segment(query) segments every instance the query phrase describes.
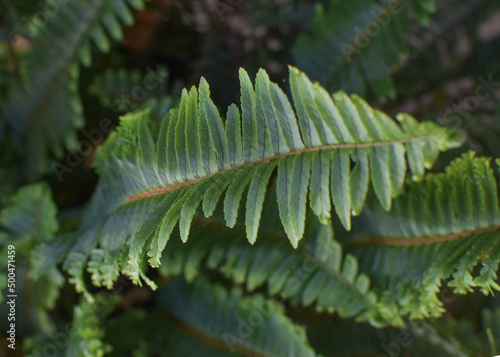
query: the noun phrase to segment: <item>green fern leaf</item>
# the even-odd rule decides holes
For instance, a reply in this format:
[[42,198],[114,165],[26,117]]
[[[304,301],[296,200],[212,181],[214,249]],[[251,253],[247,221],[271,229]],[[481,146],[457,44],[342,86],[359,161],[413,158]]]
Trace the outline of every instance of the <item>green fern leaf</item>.
[[[316,351],[325,357],[377,356],[410,356],[414,357],[445,356],[469,357],[485,353],[484,348],[472,348],[471,337],[475,334],[474,329],[462,331],[456,321],[449,319],[445,321],[410,321],[400,328],[375,328],[367,324],[357,323],[351,320],[339,319],[332,319],[329,315],[310,316],[301,313],[300,319],[306,326],[310,343]],[[456,332],[469,332],[467,340],[457,338]],[[472,354],[470,350],[475,350],[476,354]]]
[[[330,217],[330,196],[337,214],[346,228],[350,228],[352,214],[360,214],[370,180],[384,209],[390,209],[392,199],[401,191],[406,171],[405,153],[410,157],[409,166],[415,176],[420,179],[425,167],[430,167],[440,151],[456,145],[462,140],[453,132],[429,122],[420,124],[408,115],[397,116],[401,126],[381,112],[373,109],[359,97],[338,93],[332,97],[317,84],[312,84],[303,73],[291,67],[290,80],[298,121],[286,96],[277,85],[270,82],[264,70],[259,71],[254,89],[245,71],[241,69],[241,119],[236,107],[231,105],[225,124],[211,99],[208,84],[202,78],[199,89],[184,90],[179,109],[171,110],[159,127],[149,121],[145,112],[124,117],[120,126],[99,149],[95,162],[100,182],[89,209],[83,218],[81,229],[83,235],[65,263],[80,283],[86,257],[94,254],[91,260],[94,283],[110,286],[121,270],[136,271],[141,263],[143,250],[148,249],[149,263],[156,267],[172,232],[180,220],[181,239],[186,242],[193,213],[201,206],[209,216],[224,193],[223,206],[227,226],[235,225],[242,197],[246,195],[246,220],[248,240],[254,242],[257,234],[262,200],[273,171],[277,172],[277,200],[281,222],[292,245],[296,248],[303,235],[308,193],[314,213],[325,223]],[[128,254],[128,264],[118,258]]]
[[237,288],[227,289],[220,285],[211,283],[199,276],[190,285],[178,278],[171,280],[160,288],[151,310],[133,308],[108,320],[105,341],[111,344],[113,348],[110,357],[129,355],[140,356],[205,356],[209,357],[252,356],[317,356],[309,345],[305,329],[287,316],[283,305],[259,294],[248,296]]
[[42,243],[34,247],[31,253],[32,263],[30,274],[33,278],[38,278],[55,267],[64,260],[64,259],[74,246],[79,235],[74,231],[70,232],[56,235],[51,241]]
[[[32,184],[23,187],[14,195],[10,199],[0,212],[0,280],[1,284],[0,288],[5,294],[18,295],[18,304],[24,307],[18,314],[17,319],[29,321],[31,325],[47,332],[53,332],[54,325],[47,311],[53,307],[59,295],[59,289],[64,282],[63,274],[54,266],[48,267],[43,273],[33,277],[31,268],[37,263],[37,258],[32,254],[32,250],[41,244],[49,244],[53,242],[55,234],[58,228],[58,223],[56,219],[57,208],[52,200],[50,188],[44,184]],[[7,287],[7,277],[8,272],[14,272],[16,277],[14,291],[3,290]],[[28,296],[20,293],[29,290],[38,298],[30,300]],[[0,296],[1,301],[3,297],[3,292]]]
[[[369,274],[373,280],[375,291],[384,291],[386,295],[399,302],[402,313],[409,314],[413,317],[438,316],[444,311],[438,295],[443,279],[452,278],[447,284],[456,293],[465,294],[478,286],[485,295],[499,289],[496,273],[500,259],[499,231],[500,227],[500,212],[498,198],[498,184],[488,158],[474,158],[474,153],[470,152],[452,162],[442,174],[428,174],[423,181],[410,184],[407,192],[395,199],[391,212],[386,212],[376,203],[370,204],[360,218],[366,228],[361,232],[351,232],[358,238],[352,242],[350,251],[357,256],[360,262],[360,270]],[[474,276],[474,269],[480,262],[483,266],[478,276]]]
[[[309,211],[305,234],[298,247],[294,249],[288,244],[286,235],[276,223],[279,219],[276,205],[268,204],[264,208],[258,239],[252,248],[241,237],[245,230],[244,223],[241,219],[233,229],[228,229],[217,215],[209,220],[201,216],[196,217],[196,228],[192,230],[190,240],[185,244],[176,239],[169,240],[161,260],[160,274],[169,277],[182,274],[189,283],[206,267],[217,270],[237,284],[245,284],[246,290],[251,292],[265,284],[269,293],[296,304],[307,306],[314,304],[318,311],[338,312],[341,317],[356,317],[360,320],[367,320],[376,325],[387,323],[390,319],[392,324],[402,324],[398,317],[385,314],[387,307],[379,307],[377,296],[369,290],[370,283],[366,276],[358,273],[358,263],[352,255],[343,256],[341,246],[333,238],[333,232],[330,225],[321,225],[315,216]],[[276,201],[275,197],[268,197],[269,202]]]
[[[302,327],[295,324],[285,315],[283,306],[271,300],[267,300],[261,295],[255,295],[248,297],[244,297],[241,291],[235,288],[228,292],[220,286],[214,286],[199,277],[189,285],[178,279],[171,281],[159,291],[158,304],[165,312],[171,324],[177,327],[169,335],[168,342],[165,347],[171,355],[185,355],[186,351],[191,351],[188,356],[197,356],[201,354],[205,356],[285,356],[317,356],[309,345],[305,331]],[[204,297],[202,302],[199,297]]]
[[54,235],[58,228],[58,223],[55,217],[57,209],[51,198],[51,193],[49,187],[44,184],[32,184],[22,188],[11,198],[9,203],[4,207],[0,213],[0,244],[3,246],[10,244],[15,244],[18,249],[26,249],[27,252],[35,242],[38,243],[47,242],[53,239]]
[[429,14],[435,10],[435,0],[415,0],[404,2],[364,0],[349,2],[331,0],[326,11],[322,6],[318,6],[310,33],[301,35],[293,47],[293,54],[298,67],[309,75],[312,79],[320,81],[325,87],[332,91],[341,89],[356,93],[362,96],[366,96],[368,86],[382,100],[395,97],[395,90],[390,73],[390,67],[400,67],[402,56],[409,54],[405,38],[410,32],[411,12],[415,13],[420,23],[429,24]]
[[[73,316],[73,320],[70,333],[68,335],[69,339],[65,348],[65,356],[85,357],[100,356],[105,356],[112,350],[110,345],[103,341],[106,331],[104,325],[105,319],[109,317],[121,299],[120,295],[109,293],[97,294],[95,299],[90,302],[83,298],[80,304],[74,307]],[[67,334],[69,332],[63,331]]]
[[33,41],[33,47],[23,60],[22,80],[10,88],[2,109],[2,115],[9,123],[15,136],[23,142],[23,151],[26,158],[25,173],[28,178],[33,178],[46,171],[50,164],[49,152],[60,158],[66,148],[73,150],[79,150],[76,129],[84,125],[83,111],[78,92],[79,63],[88,66],[91,61],[91,41],[102,51],[108,51],[110,47],[109,37],[115,40],[121,40],[123,36],[120,23],[130,25],[134,22],[130,8],[143,9],[144,0],[78,0],[55,4],[58,10],[37,33]]
[[167,68],[163,66],[158,66],[154,70],[149,67],[144,75],[137,71],[128,71],[124,68],[118,69],[110,69],[95,77],[89,88],[89,92],[96,97],[103,106],[109,108],[115,112],[122,113],[132,112],[150,109],[151,119],[156,122],[161,120],[173,106],[174,102],[173,98],[169,95],[168,84],[169,73]]

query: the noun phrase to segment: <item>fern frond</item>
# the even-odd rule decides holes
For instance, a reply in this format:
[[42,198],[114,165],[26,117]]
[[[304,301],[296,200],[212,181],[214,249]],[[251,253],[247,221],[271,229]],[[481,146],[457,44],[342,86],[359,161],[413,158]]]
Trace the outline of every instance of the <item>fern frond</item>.
[[211,99],[208,84],[202,78],[199,89],[184,90],[179,109],[171,110],[159,128],[148,121],[146,112],[123,117],[120,128],[99,149],[94,163],[101,179],[91,205],[83,218],[81,229],[83,236],[65,264],[80,277],[87,255],[94,254],[91,259],[96,283],[104,281],[108,286],[126,266],[121,259],[128,254],[129,268],[138,272],[143,250],[147,249],[151,266],[158,266],[161,254],[178,221],[182,240],[187,240],[195,211],[201,206],[206,217],[211,215],[225,191],[223,202],[226,224],[231,228],[235,225],[242,196],[246,191],[246,209],[245,222],[248,241],[255,243],[266,191],[273,172],[277,171],[277,200],[281,222],[292,245],[296,248],[303,235],[307,202],[323,223],[329,222],[332,203],[345,228],[350,229],[352,215],[361,213],[370,180],[383,207],[389,209],[393,198],[401,190],[406,172],[406,156],[413,175],[421,179],[425,167],[430,167],[440,151],[456,145],[462,140],[456,133],[430,122],[420,123],[408,115],[397,116],[401,126],[381,112],[373,109],[359,97],[338,93],[331,96],[317,84],[312,84],[303,73],[291,67],[290,80],[297,118],[285,94],[271,82],[263,69],[257,74],[255,90],[246,72],[241,69],[241,112],[234,104],[229,107],[225,124]]
[[85,357],[102,356],[107,355],[112,349],[110,345],[103,341],[105,335],[105,331],[104,323],[121,299],[120,296],[108,292],[103,294],[97,294],[95,299],[90,302],[83,298],[80,304],[74,307],[73,316],[73,320],[69,337],[65,351],[65,356]]
[[[460,330],[454,326],[456,321],[446,321],[446,323],[439,323],[442,321],[411,321],[406,323],[404,327],[375,328],[367,324],[356,323],[351,320],[339,319],[332,319],[329,315],[311,316],[301,314],[296,318],[304,323],[307,329],[309,340],[313,348],[324,357],[378,356],[393,356],[432,357],[451,356],[470,357],[479,355],[470,353],[472,346],[457,338],[454,332]],[[477,352],[484,352],[484,349],[476,349]]]
[[[337,312],[340,316],[345,318],[357,316],[358,320],[369,320],[374,326],[389,322],[395,325],[403,323],[397,316],[389,315],[391,308],[387,306],[379,307],[376,295],[369,290],[370,283],[366,276],[358,273],[358,265],[356,259],[350,255],[343,256],[341,246],[333,238],[333,232],[330,225],[321,225],[317,218],[310,214],[307,221],[304,237],[295,250],[288,243],[285,233],[276,223],[279,219],[276,205],[269,204],[265,206],[258,239],[254,245],[249,247],[247,242],[241,237],[244,233],[244,223],[239,221],[233,229],[227,228],[221,220],[216,218],[209,220],[198,217],[196,229],[192,230],[190,240],[185,243],[173,239],[169,241],[161,260],[160,274],[168,277],[182,274],[189,283],[206,267],[217,270],[237,284],[245,284],[246,290],[251,292],[265,285],[269,294],[288,301],[295,305],[314,305],[318,311]],[[271,203],[276,197],[270,197]]]
[[229,292],[220,286],[211,284],[198,277],[190,285],[179,279],[172,280],[160,290],[157,303],[165,313],[165,320],[160,330],[163,337],[163,351],[168,351],[167,355],[200,356],[285,356],[317,356],[309,345],[305,329],[286,316],[282,305],[274,301],[265,299],[263,295],[244,296],[241,290],[234,288]]
[[79,64],[89,65],[91,61],[91,41],[102,51],[108,51],[110,47],[110,38],[117,40],[122,39],[121,23],[128,25],[133,24],[133,17],[130,8],[143,9],[144,0],[78,0],[61,3],[54,0],[50,0],[58,10],[38,32],[33,40],[33,47],[23,60],[23,79],[9,89],[7,97],[3,102],[2,115],[10,124],[13,133],[22,143],[22,150],[26,158],[25,171],[27,177],[32,178],[47,170],[50,164],[49,153],[61,158],[65,148],[72,150],[79,150],[76,130],[84,125],[82,107],[78,93]]
[[314,80],[319,80],[329,91],[344,90],[365,96],[368,86],[382,100],[395,97],[395,90],[390,73],[390,68],[400,66],[402,56],[407,56],[408,48],[405,37],[410,33],[410,11],[415,14],[420,22],[424,24],[429,23],[428,15],[434,11],[434,0],[415,0],[403,2],[388,0],[381,1],[365,0],[350,2],[330,0],[327,10],[318,5],[310,34],[301,35],[292,49],[297,67],[304,71]]
[[[488,158],[474,158],[474,153],[470,152],[452,162],[442,174],[428,174],[422,182],[410,184],[407,192],[395,199],[391,212],[386,212],[376,203],[369,205],[361,217],[365,230],[353,234],[362,236],[352,242],[352,251],[360,260],[360,270],[369,274],[373,281],[375,289],[398,301],[403,313],[408,313],[413,317],[439,316],[443,310],[438,295],[443,280],[452,277],[448,284],[456,293],[465,294],[478,286],[485,295],[500,289],[496,281],[500,254],[499,232],[500,228],[500,213],[498,197],[498,184]],[[482,266],[480,274],[474,277],[474,269],[480,262]]]
[[10,198],[10,202],[4,207],[0,213],[0,244],[3,246],[10,244],[15,244],[19,248],[29,250],[33,243],[47,242],[53,239],[54,235],[58,228],[58,223],[55,217],[57,212],[57,208],[52,200],[50,189],[46,184],[32,184],[21,188],[14,196]]
[[123,68],[119,69],[111,69],[102,73],[95,78],[89,88],[89,92],[95,96],[100,102],[105,107],[111,108],[114,112],[126,113],[149,109],[154,122],[163,119],[174,103],[173,98],[169,95],[168,86],[169,71],[167,67],[159,65],[154,70],[149,67],[144,75],[135,70],[129,71]]
[[172,96],[172,90],[168,90],[168,82],[169,72],[167,67],[159,65],[155,70],[148,68],[144,75],[137,71],[128,71],[125,69],[111,69],[97,76],[89,87],[89,92],[98,98],[101,104],[118,113],[124,113],[135,112],[149,109],[150,113],[150,119],[154,122],[160,122],[172,107],[179,104]]
[[57,266],[57,264],[61,263],[74,246],[77,240],[78,236],[77,232],[72,231],[64,234],[58,234],[49,242],[43,242],[35,247],[33,249],[31,253],[32,261],[33,265],[31,269],[30,274],[32,277],[37,278],[53,268]]
[[[36,262],[36,258],[31,254],[33,248],[43,243],[47,244],[53,241],[55,233],[59,227],[56,218],[57,208],[52,200],[50,188],[44,184],[33,184],[20,188],[0,212],[0,280],[3,284],[0,288],[8,294],[15,294],[29,290],[38,298],[30,300],[25,294],[19,294],[19,304],[25,307],[19,313],[18,319],[26,319],[35,327],[47,332],[52,332],[54,327],[47,310],[52,308],[59,295],[59,288],[64,283],[64,278],[58,269],[52,266],[34,279],[31,275],[31,268]],[[15,290],[9,292],[3,288],[7,287],[7,272],[14,272],[16,276]],[[1,300],[4,294],[0,294]]]

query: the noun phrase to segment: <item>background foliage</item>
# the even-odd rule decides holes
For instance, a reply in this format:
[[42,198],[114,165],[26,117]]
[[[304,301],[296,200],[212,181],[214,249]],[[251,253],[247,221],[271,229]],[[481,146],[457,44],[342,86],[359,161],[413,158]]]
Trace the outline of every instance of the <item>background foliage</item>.
[[[500,126],[499,87],[500,6],[493,0],[391,0],[313,1],[277,0],[68,0],[0,0],[0,264],[2,355],[17,356],[488,356],[500,353],[500,316],[497,272],[500,259],[498,181]],[[7,348],[7,246],[16,246],[16,287],[17,293],[16,350]],[[212,177],[183,189],[176,187],[202,166]],[[277,130],[265,135],[247,135],[245,125],[264,127],[275,122]],[[143,199],[140,192],[173,184],[172,192]],[[295,151],[331,145],[330,149],[302,154]],[[286,155],[280,162],[266,163],[274,155]],[[316,140],[307,129],[322,127]],[[330,174],[320,174],[322,165],[333,168]]]

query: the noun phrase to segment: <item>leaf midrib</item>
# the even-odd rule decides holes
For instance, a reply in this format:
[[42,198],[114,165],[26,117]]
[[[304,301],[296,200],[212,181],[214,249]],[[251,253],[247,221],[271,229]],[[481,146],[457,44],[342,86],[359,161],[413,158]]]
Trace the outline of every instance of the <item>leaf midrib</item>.
[[370,245],[393,246],[397,246],[404,247],[443,243],[467,237],[491,232],[500,231],[500,225],[496,225],[492,226],[479,228],[443,235],[436,235],[424,237],[418,237],[414,238],[408,237],[389,237],[369,236],[365,236],[346,244],[347,245]]
[[247,162],[241,165],[235,166],[213,173],[208,174],[204,176],[185,181],[173,183],[165,186],[159,187],[138,193],[128,197],[123,204],[124,205],[143,199],[159,195],[178,189],[190,186],[218,174],[223,174],[231,170],[240,170],[244,168],[278,160],[292,156],[299,155],[311,152],[317,152],[331,150],[351,149],[370,148],[386,146],[391,146],[397,144],[403,144],[415,141],[420,141],[427,140],[439,134],[431,134],[386,141],[380,141],[356,143],[347,143],[324,145],[320,146],[308,147],[301,149],[287,152],[270,157],[261,159],[253,162]]
[[228,348],[227,343],[221,339],[208,334],[200,329],[193,326],[170,313],[165,311],[165,314],[169,320],[181,329],[181,330],[205,344],[216,348],[228,351],[235,352],[241,355],[251,357],[271,357],[270,355],[264,354],[241,345],[236,343],[231,344],[232,350]]

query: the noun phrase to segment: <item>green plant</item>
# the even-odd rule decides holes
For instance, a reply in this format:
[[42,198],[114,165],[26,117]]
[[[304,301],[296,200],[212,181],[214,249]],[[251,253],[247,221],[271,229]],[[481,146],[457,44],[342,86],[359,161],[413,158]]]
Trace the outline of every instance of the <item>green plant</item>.
[[[414,63],[427,63],[430,50],[405,42],[408,34],[425,32],[441,16],[464,26],[462,35],[477,34],[486,19],[483,11],[455,18],[448,11],[456,2],[425,0],[375,2],[371,0],[272,3],[256,0],[186,5],[136,0],[45,1],[35,4],[1,1],[5,16],[0,27],[0,88],[8,94],[0,99],[0,281],[4,310],[2,321],[7,355],[48,356],[430,356],[475,356],[497,354],[500,335],[498,300],[493,295],[500,287],[496,273],[500,262],[498,164],[492,138],[497,136],[496,83],[483,84],[489,96],[468,96],[464,102],[480,103],[473,109],[436,103],[416,113],[427,119],[420,121],[405,113],[392,115],[412,94],[406,83],[424,81],[413,93],[417,97],[426,86],[439,93],[447,80],[435,81],[431,67],[414,72]],[[134,23],[134,11],[149,24],[159,15],[177,14],[136,42],[150,41],[146,57],[133,39],[147,30],[121,28]],[[229,42],[193,54],[174,40],[211,42],[225,30]],[[245,35],[247,56],[235,66],[223,67],[232,53],[230,38]],[[461,66],[439,70],[452,79],[473,71],[465,58]],[[482,78],[495,76],[498,70],[493,59]],[[483,115],[471,137],[467,137],[473,117]],[[168,47],[160,34],[166,28],[174,34]],[[201,79],[179,73],[188,70],[205,72]],[[369,29],[373,22],[379,31],[359,33],[356,28]],[[474,44],[480,50],[486,41],[476,37]],[[192,67],[178,65],[177,59],[184,58]],[[187,89],[176,91],[179,82],[187,83]],[[452,128],[451,119],[465,118]],[[490,11],[498,11],[498,4],[488,4]]]

